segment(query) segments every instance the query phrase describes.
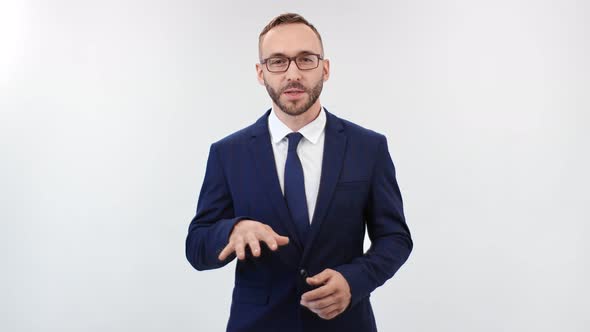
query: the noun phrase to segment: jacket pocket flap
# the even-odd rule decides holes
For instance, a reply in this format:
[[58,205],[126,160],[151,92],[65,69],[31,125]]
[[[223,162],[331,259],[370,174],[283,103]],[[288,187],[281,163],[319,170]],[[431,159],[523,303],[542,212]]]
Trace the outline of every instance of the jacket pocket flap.
[[239,303],[262,304],[267,304],[270,296],[268,289],[266,287],[262,288],[258,287],[236,286],[234,294],[234,300]]

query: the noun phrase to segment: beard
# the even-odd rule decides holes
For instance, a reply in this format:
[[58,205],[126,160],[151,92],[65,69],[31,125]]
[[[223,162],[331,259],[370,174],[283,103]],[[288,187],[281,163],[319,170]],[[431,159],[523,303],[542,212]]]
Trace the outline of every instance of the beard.
[[[295,82],[289,84],[279,91],[278,92],[269,85],[266,80],[264,80],[265,86],[269,95],[275,104],[285,113],[292,116],[300,115],[306,112],[318,99],[321,93],[323,86],[323,74],[318,82],[310,89],[305,88],[302,84]],[[283,103],[280,98],[284,91],[292,88],[303,90],[308,96],[307,100],[303,103],[299,100],[292,102]]]

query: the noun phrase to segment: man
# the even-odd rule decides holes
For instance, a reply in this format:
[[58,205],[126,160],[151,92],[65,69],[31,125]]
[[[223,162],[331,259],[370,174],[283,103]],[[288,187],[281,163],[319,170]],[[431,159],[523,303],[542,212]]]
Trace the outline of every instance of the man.
[[[186,256],[195,269],[204,270],[222,267],[238,256],[228,331],[377,331],[369,298],[371,292],[394,275],[409,256],[413,245],[403,214],[402,202],[385,136],[339,118],[322,108],[319,98],[324,81],[328,81],[330,70],[329,61],[325,59],[321,37],[313,25],[297,14],[284,14],[275,18],[264,28],[259,38],[260,63],[256,64],[258,81],[265,86],[272,100],[272,109],[267,110],[254,124],[234,133],[211,145],[205,176],[198,201],[196,214],[190,225],[186,242]],[[371,248],[363,254],[365,228],[371,240]]]

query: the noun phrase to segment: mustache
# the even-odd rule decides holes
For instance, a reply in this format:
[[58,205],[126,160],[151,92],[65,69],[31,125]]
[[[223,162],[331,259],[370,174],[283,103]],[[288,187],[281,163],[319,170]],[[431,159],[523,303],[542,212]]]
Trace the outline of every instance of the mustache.
[[281,93],[287,90],[288,89],[297,89],[302,90],[307,92],[307,91],[306,87],[299,83],[292,83],[284,87],[281,91]]

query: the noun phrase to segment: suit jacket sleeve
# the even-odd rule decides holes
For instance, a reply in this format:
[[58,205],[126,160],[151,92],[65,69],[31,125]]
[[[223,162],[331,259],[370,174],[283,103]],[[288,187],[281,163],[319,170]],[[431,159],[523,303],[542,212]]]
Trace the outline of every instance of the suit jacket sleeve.
[[368,234],[372,243],[369,249],[364,255],[354,259],[350,263],[334,268],[344,276],[350,286],[352,298],[350,306],[353,306],[394,275],[407,259],[413,247],[413,242],[403,214],[402,200],[400,192],[395,176],[395,168],[389,153],[386,138],[382,135],[378,150],[378,155],[371,178],[370,191],[365,213]]
[[186,242],[186,257],[193,267],[198,270],[204,270],[222,267],[235,258],[235,254],[230,255],[225,261],[219,261],[218,256],[228,242],[230,234],[235,224],[242,219],[251,219],[247,216],[235,216],[232,199],[218,151],[216,145],[212,144],[210,148],[205,175],[198,200],[196,214],[190,224]]

